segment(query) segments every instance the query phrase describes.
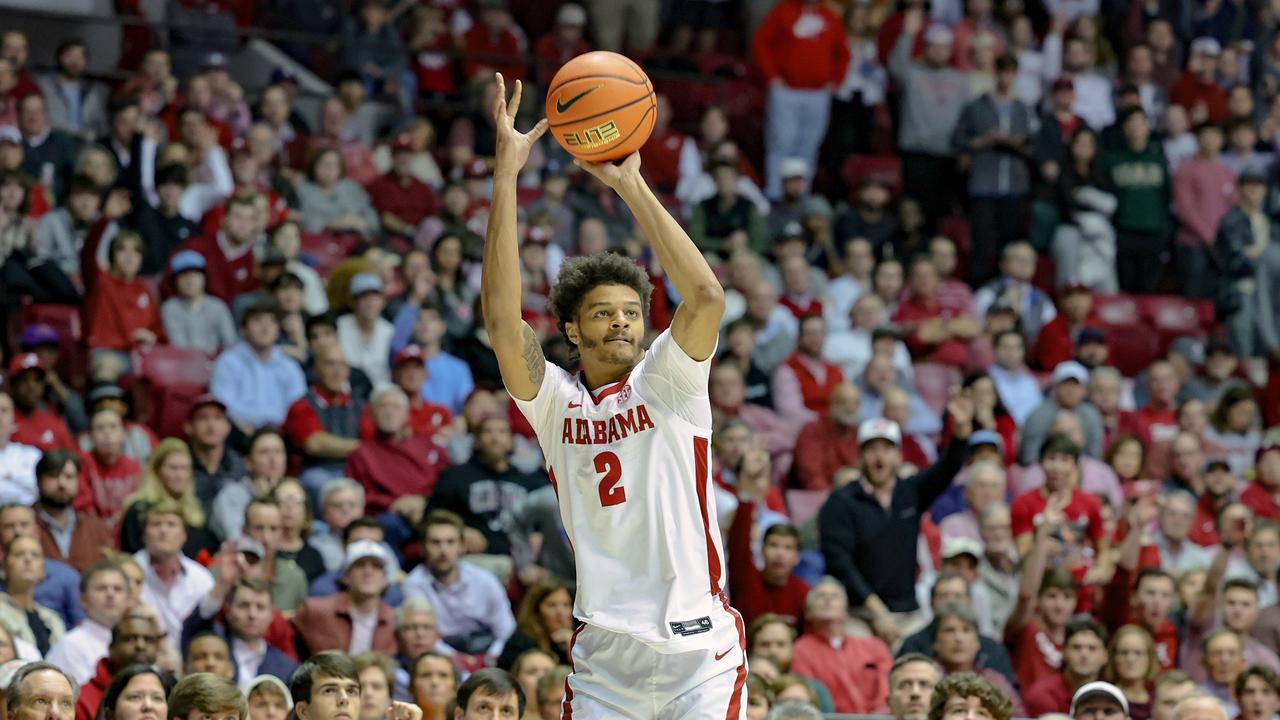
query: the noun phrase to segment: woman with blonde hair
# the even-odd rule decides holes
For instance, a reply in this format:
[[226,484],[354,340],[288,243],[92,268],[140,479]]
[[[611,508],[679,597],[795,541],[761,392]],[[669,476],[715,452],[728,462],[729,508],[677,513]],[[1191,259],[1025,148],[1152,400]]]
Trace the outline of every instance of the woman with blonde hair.
[[167,437],[157,445],[147,463],[138,490],[125,499],[126,510],[121,525],[121,550],[127,553],[134,553],[142,548],[143,517],[147,508],[164,498],[171,498],[180,505],[188,537],[182,553],[193,560],[204,550],[211,554],[217,552],[218,542],[207,526],[205,513],[195,491],[192,456],[188,447],[182,440]]
[[1152,713],[1152,683],[1161,669],[1154,642],[1150,634],[1142,627],[1130,624],[1120,627],[1112,637],[1109,647],[1109,661],[1103,672],[1103,679],[1119,687],[1128,701],[1130,720],[1149,720]]

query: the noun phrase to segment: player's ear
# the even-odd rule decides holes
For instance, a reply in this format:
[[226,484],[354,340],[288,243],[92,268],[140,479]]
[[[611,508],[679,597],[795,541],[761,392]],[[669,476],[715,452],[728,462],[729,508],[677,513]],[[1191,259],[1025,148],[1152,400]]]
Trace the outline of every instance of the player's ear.
[[576,322],[570,321],[565,323],[565,333],[570,342],[576,347],[580,347],[580,336]]

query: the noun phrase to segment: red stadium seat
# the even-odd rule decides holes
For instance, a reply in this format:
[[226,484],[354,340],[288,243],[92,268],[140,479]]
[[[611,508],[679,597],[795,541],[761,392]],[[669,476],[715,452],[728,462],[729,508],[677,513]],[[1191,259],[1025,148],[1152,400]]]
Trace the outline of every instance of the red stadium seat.
[[962,372],[957,368],[950,366],[926,362],[915,364],[914,369],[915,385],[921,398],[935,413],[942,414],[947,402],[951,388],[959,386],[963,378]]
[[349,233],[340,234],[322,233],[303,233],[301,239],[301,253],[307,264],[314,268],[320,275],[327,276],[328,272],[340,262],[348,257],[359,241],[358,237]]
[[845,161],[841,174],[846,184],[850,189],[850,202],[857,203],[857,191],[869,178],[887,186],[894,195],[898,194],[902,187],[902,176],[901,159],[895,156],[881,155],[852,155]]
[[1154,328],[1140,322],[1129,325],[1117,325],[1109,327],[1108,340],[1110,363],[1122,372],[1127,377],[1135,376],[1144,370],[1160,356],[1160,335]]
[[1142,312],[1137,300],[1133,297],[1125,294],[1107,295],[1094,295],[1093,302],[1093,313],[1104,327],[1113,327],[1139,324],[1142,319]]
[[135,414],[146,421],[160,437],[182,436],[182,427],[191,406],[198,397],[206,391],[212,374],[212,360],[208,354],[201,350],[168,346],[156,346],[144,352],[135,351],[132,358],[134,373],[138,379],[134,389]]
[[1201,335],[1204,330],[1200,308],[1195,301],[1175,296],[1147,296],[1140,299],[1143,315],[1151,321],[1153,325],[1163,333],[1173,333],[1177,335]]

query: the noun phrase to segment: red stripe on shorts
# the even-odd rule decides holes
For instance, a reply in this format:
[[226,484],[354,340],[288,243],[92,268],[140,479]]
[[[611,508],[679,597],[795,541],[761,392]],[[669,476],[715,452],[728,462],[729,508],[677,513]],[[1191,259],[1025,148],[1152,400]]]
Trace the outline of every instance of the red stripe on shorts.
[[[569,684],[568,677],[566,677],[565,684],[565,689],[562,710],[562,720],[571,720],[572,716],[572,712],[571,702],[573,698],[573,694]],[[574,665],[572,652],[576,639],[583,628],[585,627],[585,623],[579,625],[572,634],[568,652],[571,671],[574,669]]]

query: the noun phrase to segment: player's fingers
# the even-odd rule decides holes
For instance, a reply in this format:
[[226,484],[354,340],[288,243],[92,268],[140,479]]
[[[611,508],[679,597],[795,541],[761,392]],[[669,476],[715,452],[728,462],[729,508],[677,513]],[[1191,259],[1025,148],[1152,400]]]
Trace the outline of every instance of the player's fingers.
[[515,109],[517,114],[519,111],[523,88],[522,81],[516,80],[509,106]]
[[545,118],[541,118],[529,132],[527,135],[531,141],[537,141],[547,130],[549,126],[548,120]]

